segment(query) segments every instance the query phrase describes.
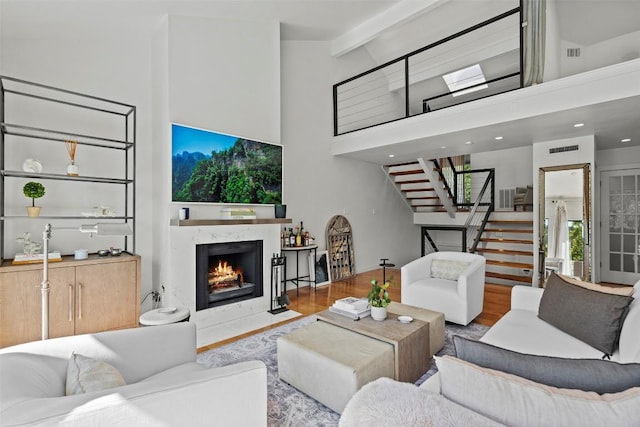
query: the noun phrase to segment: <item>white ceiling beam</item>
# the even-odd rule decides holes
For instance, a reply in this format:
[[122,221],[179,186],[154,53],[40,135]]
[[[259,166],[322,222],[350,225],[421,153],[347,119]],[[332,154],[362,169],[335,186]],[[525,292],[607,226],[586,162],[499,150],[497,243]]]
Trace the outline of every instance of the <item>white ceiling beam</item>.
[[426,0],[422,1],[410,0],[402,0],[382,13],[377,15],[338,37],[331,42],[331,52],[332,56],[337,57],[345,54],[363,45],[377,37],[383,32],[400,25],[449,1],[450,0]]

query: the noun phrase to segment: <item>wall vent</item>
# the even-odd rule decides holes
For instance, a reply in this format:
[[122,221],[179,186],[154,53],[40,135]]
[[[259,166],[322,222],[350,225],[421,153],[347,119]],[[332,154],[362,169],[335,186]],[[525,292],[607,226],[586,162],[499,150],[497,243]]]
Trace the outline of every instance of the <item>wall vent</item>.
[[572,58],[580,57],[581,51],[580,53],[580,48],[575,48],[567,48],[566,54],[567,52],[567,57]]
[[498,203],[498,209],[513,209],[513,201],[515,193],[515,188],[511,188],[509,189],[499,189],[498,198],[499,198]]
[[558,153],[573,151],[578,151],[580,146],[576,145],[569,145],[571,146],[558,147],[549,149],[549,153],[551,154]]

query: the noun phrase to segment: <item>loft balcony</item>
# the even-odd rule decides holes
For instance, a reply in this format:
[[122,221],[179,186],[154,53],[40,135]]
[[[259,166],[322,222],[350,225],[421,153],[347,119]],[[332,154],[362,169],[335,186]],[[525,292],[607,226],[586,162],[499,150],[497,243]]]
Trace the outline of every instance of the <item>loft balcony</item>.
[[[526,145],[542,141],[595,135],[598,149],[619,148],[622,139],[630,138],[637,143],[640,139],[637,123],[640,119],[640,66],[639,53],[627,52],[630,46],[637,46],[640,41],[640,24],[623,35],[592,46],[582,46],[582,55],[589,54],[589,59],[560,58],[556,67],[565,71],[542,75],[539,61],[543,53],[533,54],[527,43],[536,33],[525,34],[527,27],[530,31],[536,22],[529,22],[518,7],[488,18],[459,32],[338,83],[334,87],[334,136],[331,149],[332,155],[349,157],[379,164],[400,163],[422,157],[427,158],[483,152]],[[580,55],[580,48],[566,47],[565,55]],[[609,51],[607,58],[596,58],[595,52]],[[559,51],[547,41],[548,48],[560,56]],[[586,125],[579,129],[572,126],[579,121]]]

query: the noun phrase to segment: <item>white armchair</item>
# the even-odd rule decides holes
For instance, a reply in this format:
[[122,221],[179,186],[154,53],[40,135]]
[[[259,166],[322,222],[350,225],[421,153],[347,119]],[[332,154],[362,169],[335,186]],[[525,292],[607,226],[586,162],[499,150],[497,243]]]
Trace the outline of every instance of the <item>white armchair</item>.
[[406,304],[444,313],[445,320],[463,325],[467,325],[482,312],[483,307],[486,259],[479,255],[462,252],[435,252],[422,257],[407,264],[401,268],[401,303]]

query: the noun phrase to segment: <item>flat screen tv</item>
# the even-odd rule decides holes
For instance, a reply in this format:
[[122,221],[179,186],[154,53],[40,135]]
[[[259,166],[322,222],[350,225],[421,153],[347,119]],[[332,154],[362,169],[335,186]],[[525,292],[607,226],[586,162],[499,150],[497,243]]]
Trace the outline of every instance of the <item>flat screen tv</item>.
[[280,145],[247,139],[202,129],[172,123],[172,202],[194,202],[240,204],[280,204],[282,200],[282,175],[283,149]]

